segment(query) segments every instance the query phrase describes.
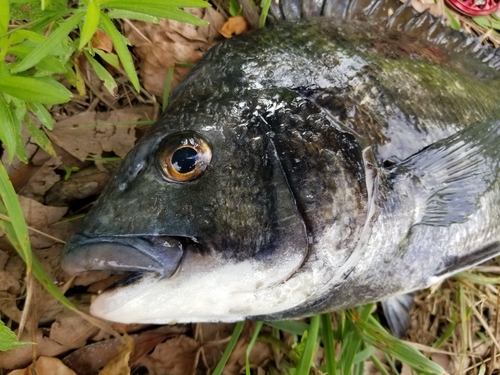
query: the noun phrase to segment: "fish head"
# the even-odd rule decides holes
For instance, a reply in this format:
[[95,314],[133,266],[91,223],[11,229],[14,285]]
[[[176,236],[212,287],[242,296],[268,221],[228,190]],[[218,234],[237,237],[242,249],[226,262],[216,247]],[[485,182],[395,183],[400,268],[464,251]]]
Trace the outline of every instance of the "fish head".
[[[63,268],[71,274],[92,270],[133,273],[132,277],[117,287],[104,291],[92,304],[91,313],[112,321],[154,323],[204,321],[237,321],[255,315],[270,314],[293,306],[298,300],[289,296],[295,292],[283,285],[298,273],[309,258],[312,244],[307,216],[324,215],[321,211],[309,212],[297,202],[297,183],[308,183],[301,173],[294,173],[292,164],[300,165],[301,172],[315,169],[298,156],[288,157],[292,152],[282,148],[287,138],[276,134],[277,129],[291,126],[284,118],[291,115],[295,121],[316,121],[319,111],[313,115],[308,109],[316,108],[298,93],[278,90],[267,94],[260,92],[241,101],[228,96],[206,101],[179,99],[164,113],[158,122],[125,158],[122,165],[84,220],[81,227],[65,247],[62,262]],[[357,185],[360,177],[353,172],[351,182],[345,180],[347,172],[338,176],[340,187],[335,189],[331,178],[329,188],[347,200],[360,198],[357,194],[348,192],[350,186]],[[313,292],[313,280],[309,278],[300,284],[301,301]],[[303,144],[305,152],[315,153],[314,144]],[[352,224],[340,218],[341,226]],[[331,199],[329,191],[323,199]],[[341,132],[331,126],[331,132]]]

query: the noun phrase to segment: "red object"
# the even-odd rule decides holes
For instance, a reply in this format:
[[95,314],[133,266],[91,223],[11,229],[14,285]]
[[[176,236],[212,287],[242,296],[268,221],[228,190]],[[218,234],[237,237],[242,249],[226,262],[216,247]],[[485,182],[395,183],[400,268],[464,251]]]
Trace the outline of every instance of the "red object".
[[456,10],[461,13],[470,16],[477,16],[488,15],[494,13],[499,9],[500,5],[500,0],[444,0],[448,5]]

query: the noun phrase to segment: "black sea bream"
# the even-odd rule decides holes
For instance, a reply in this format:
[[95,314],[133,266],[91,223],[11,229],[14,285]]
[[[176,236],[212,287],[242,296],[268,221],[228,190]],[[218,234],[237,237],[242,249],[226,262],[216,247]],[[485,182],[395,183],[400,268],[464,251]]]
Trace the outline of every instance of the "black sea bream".
[[[228,40],[211,49],[176,90],[165,113],[125,159],[121,167],[64,250],[63,266],[70,274],[89,270],[132,271],[128,281],[99,295],[90,308],[93,315],[112,321],[142,323],[225,321],[296,318],[366,303],[424,288],[459,271],[497,255],[500,251],[500,183],[499,179],[500,113],[500,61],[493,49],[479,46],[476,40],[449,29],[428,14],[417,15],[412,8],[388,0],[365,2],[327,0],[325,4],[292,0],[273,10],[278,17],[289,19]],[[329,17],[314,18],[321,13]]]

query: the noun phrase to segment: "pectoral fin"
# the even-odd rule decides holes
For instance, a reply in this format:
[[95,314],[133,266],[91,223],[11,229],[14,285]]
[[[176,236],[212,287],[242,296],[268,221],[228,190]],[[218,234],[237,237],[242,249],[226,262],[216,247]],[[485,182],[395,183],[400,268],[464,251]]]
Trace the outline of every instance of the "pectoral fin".
[[405,176],[417,182],[423,189],[423,196],[427,197],[425,211],[423,216],[418,224],[437,226],[447,226],[453,223],[460,223],[466,221],[468,216],[478,210],[479,200],[498,178],[500,154],[500,121],[494,121],[477,123],[469,126],[455,134],[431,145],[402,162],[397,168],[397,173]]

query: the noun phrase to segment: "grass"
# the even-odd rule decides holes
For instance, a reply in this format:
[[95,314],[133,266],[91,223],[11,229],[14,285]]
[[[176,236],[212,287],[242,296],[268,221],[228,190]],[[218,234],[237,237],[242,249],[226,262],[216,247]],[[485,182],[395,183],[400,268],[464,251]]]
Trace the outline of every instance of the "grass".
[[[83,1],[77,10],[41,8],[34,21],[9,31],[9,12],[0,12],[0,47],[16,55],[19,63],[7,65],[4,54],[0,56],[0,117],[5,120],[0,132],[0,139],[7,147],[11,161],[14,154],[22,160],[26,159],[19,147],[19,140],[16,135],[19,131],[21,122],[29,111],[38,117],[47,130],[52,128],[52,119],[45,106],[68,101],[72,94],[55,82],[28,74],[31,70],[51,78],[52,72],[46,69],[51,64],[71,81],[79,74],[70,61],[61,57],[82,53],[110,91],[117,85],[115,81],[93,56],[104,54],[94,49],[91,42],[93,34],[99,27],[107,32],[113,41],[117,52],[115,56],[107,56],[108,61],[115,61],[114,66],[120,68],[118,60],[135,88],[139,91],[139,82],[125,41],[112,22],[112,18],[118,16],[155,21],[158,15],[200,24],[198,20],[176,8],[183,6],[206,6],[203,2],[196,0],[177,1],[169,9],[159,12],[158,1],[150,0],[140,3],[134,0]],[[270,343],[275,351],[281,353],[286,359],[290,373],[300,375],[312,373],[341,374],[362,374],[370,362],[381,374],[398,373],[399,363],[406,363],[420,374],[442,374],[444,370],[408,343],[394,337],[379,323],[373,304],[354,309],[311,317],[308,321],[258,322],[246,352],[246,375],[251,373],[249,357],[255,342],[259,340]],[[437,353],[440,348],[458,347],[459,372],[485,374],[485,364],[467,365],[467,359],[474,348],[469,344],[477,338],[490,344],[494,351],[491,361],[495,361],[496,355],[500,350],[497,340],[498,330],[499,293],[490,289],[500,281],[499,268],[484,273],[464,272],[450,282],[453,298],[436,293],[428,295],[430,303],[440,298],[446,312],[435,315],[436,319],[447,322],[434,329],[437,334],[426,349],[428,353]],[[0,225],[26,265],[27,280],[32,275],[50,291],[53,296],[70,309],[78,311],[54,284],[31,251],[28,230],[15,194],[4,167],[0,164]],[[468,19],[445,9],[452,27],[464,26],[483,32],[495,43],[500,42],[500,20],[496,16]],[[17,341],[15,334],[0,321],[0,351],[31,344]],[[238,323],[221,360],[213,372],[217,375],[221,373],[244,327],[244,323]],[[481,313],[485,305],[494,307],[496,323],[492,329]],[[31,128],[39,145],[50,152],[52,147],[44,135]],[[290,347],[278,339],[285,333],[290,334],[296,339]],[[270,1],[264,0],[260,26],[264,25]],[[108,327],[96,319],[84,316],[95,324],[109,331]],[[67,37],[76,29],[80,29],[79,38],[72,40]],[[6,0],[0,0],[0,9],[9,9],[10,3]],[[322,363],[316,363],[315,358],[319,350],[323,350]],[[51,24],[54,31],[47,37],[41,34]],[[273,336],[262,332],[265,327],[273,330]],[[168,87],[163,102],[164,108],[168,103]],[[173,68],[167,77],[167,88],[173,73]],[[19,87],[35,87],[32,91],[19,89]],[[38,102],[42,92],[45,102]]]

